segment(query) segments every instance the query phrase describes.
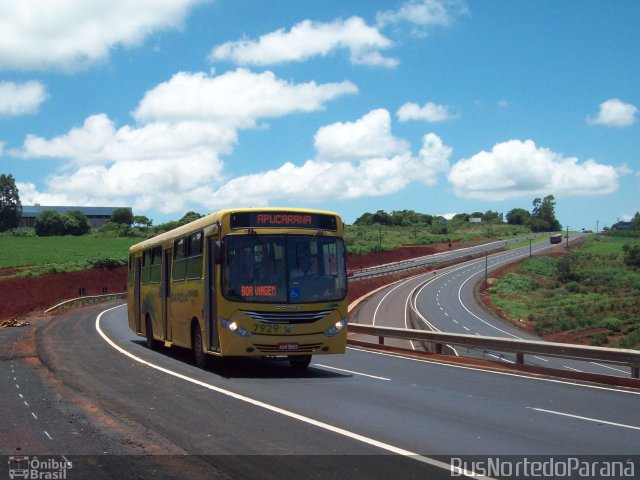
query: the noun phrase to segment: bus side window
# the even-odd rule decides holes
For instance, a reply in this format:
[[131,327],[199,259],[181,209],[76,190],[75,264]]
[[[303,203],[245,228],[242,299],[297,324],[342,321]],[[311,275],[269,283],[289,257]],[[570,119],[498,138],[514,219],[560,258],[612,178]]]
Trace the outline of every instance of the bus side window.
[[185,279],[186,273],[186,251],[187,239],[184,237],[174,242],[173,262],[172,271],[172,281],[181,281]]
[[152,254],[151,250],[147,250],[143,252],[142,266],[141,275],[141,284],[149,284],[150,282],[151,276]]
[[161,274],[162,252],[162,247],[159,246],[154,248],[151,252],[151,262],[150,283],[160,283],[161,279]]
[[187,251],[188,255],[186,270],[186,279],[198,279],[202,277],[203,254],[203,236],[201,231],[193,234],[188,237],[189,242]]

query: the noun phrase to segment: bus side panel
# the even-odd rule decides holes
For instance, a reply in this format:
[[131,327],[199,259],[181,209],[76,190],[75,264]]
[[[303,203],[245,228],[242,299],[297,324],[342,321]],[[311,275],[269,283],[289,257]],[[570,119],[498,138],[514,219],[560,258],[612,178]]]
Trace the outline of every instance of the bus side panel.
[[191,347],[191,321],[194,317],[200,321],[204,319],[204,282],[200,279],[195,280],[174,281],[171,285],[171,293],[169,303],[169,317],[173,343],[177,345],[189,348]]
[[140,311],[140,326],[143,334],[146,335],[146,319],[148,316],[151,320],[154,339],[162,339],[162,311],[160,295],[158,290],[160,286],[158,283],[150,283],[148,284],[141,284],[140,289],[141,306]]

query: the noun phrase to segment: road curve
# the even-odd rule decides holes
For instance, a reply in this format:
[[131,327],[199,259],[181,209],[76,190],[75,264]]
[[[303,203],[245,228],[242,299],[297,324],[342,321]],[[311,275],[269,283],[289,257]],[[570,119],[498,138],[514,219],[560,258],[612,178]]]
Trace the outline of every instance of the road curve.
[[[516,249],[489,254],[484,257],[464,262],[432,272],[413,277],[389,286],[373,295],[358,309],[355,319],[357,323],[380,325],[404,328],[408,328],[408,315],[410,304],[421,314],[421,323],[413,327],[445,332],[531,340],[541,340],[537,336],[530,334],[489,314],[478,302],[474,292],[476,284],[483,280],[485,273],[512,262],[524,259],[530,255],[553,248],[547,241]],[[622,367],[590,362],[584,362],[534,356],[527,356],[526,363],[534,365],[568,370],[610,375],[629,376],[629,370]],[[467,356],[514,363],[515,356],[502,354],[498,352],[457,350],[457,353]],[[406,348],[409,342],[400,340],[391,340],[392,345]]]
[[[132,425],[143,426],[149,437],[160,439],[163,446],[197,456],[203,472],[211,469],[220,478],[257,476],[261,478],[388,478],[392,475],[404,478],[450,478],[449,457],[467,455],[632,455],[640,439],[640,418],[637,412],[638,392],[485,371],[377,354],[349,348],[346,355],[317,357],[305,374],[296,374],[285,362],[253,360],[215,362],[206,370],[200,370],[186,361],[186,352],[178,349],[149,350],[128,330],[125,307],[117,306],[101,314],[98,306],[62,315],[37,331],[41,359],[59,381],[92,400],[102,409]],[[74,456],[72,446],[66,453]]]

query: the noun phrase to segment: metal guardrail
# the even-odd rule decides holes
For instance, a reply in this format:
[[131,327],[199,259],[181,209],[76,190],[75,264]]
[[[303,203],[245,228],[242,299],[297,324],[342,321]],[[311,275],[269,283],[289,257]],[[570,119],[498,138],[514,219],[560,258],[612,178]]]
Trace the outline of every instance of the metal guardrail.
[[547,234],[535,234],[524,238],[508,239],[499,240],[487,243],[459,249],[453,249],[391,263],[358,269],[351,270],[349,279],[356,281],[396,273],[428,266],[432,266],[454,262],[460,262],[472,259],[488,253],[495,253],[508,244],[526,240],[532,240],[541,236],[547,236]]
[[540,341],[520,340],[496,337],[482,337],[471,335],[377,326],[354,324],[349,324],[347,332],[376,336],[379,344],[384,344],[384,338],[387,337],[428,342],[432,344],[434,353],[443,353],[443,345],[455,345],[516,354],[516,364],[524,364],[524,354],[539,355],[579,360],[594,361],[622,365],[630,367],[632,378],[640,378],[640,351],[635,350],[597,347]]
[[123,299],[127,297],[127,292],[122,293],[118,293],[90,296],[85,296],[67,300],[60,303],[46,310],[45,313],[51,313],[59,309],[70,308],[109,301],[119,299]]

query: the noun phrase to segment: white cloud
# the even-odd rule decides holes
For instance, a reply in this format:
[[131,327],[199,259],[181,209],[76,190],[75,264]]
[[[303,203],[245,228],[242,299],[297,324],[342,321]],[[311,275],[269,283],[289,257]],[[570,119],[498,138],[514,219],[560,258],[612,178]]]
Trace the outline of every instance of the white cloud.
[[408,143],[393,136],[390,131],[390,114],[385,110],[379,109],[370,112],[354,122],[340,122],[323,127],[316,134],[317,157],[299,166],[289,162],[274,170],[238,177],[229,181],[217,191],[210,191],[208,208],[213,209],[231,205],[266,205],[276,201],[291,201],[320,202],[329,198],[350,199],[383,195],[397,192],[413,181],[418,181],[426,185],[436,184],[437,174],[448,171],[451,148],[444,145],[437,135],[430,133],[424,136],[423,145],[417,158],[410,153]]
[[430,102],[427,103],[422,107],[416,103],[408,102],[401,106],[398,110],[396,114],[399,120],[402,122],[413,120],[425,120],[429,122],[438,122],[450,120],[458,118],[459,117],[450,111],[448,106],[440,105]]
[[155,30],[180,27],[189,9],[203,0],[47,0],[0,1],[0,69],[54,69],[74,70],[107,57],[110,49],[117,45],[130,46],[139,44]]
[[470,14],[468,8],[462,0],[411,0],[402,4],[398,10],[390,10],[378,13],[377,18],[377,23],[381,27],[407,22],[413,25],[413,33],[419,36],[425,36],[430,28],[435,26],[446,27],[450,25],[457,16]]
[[391,133],[391,119],[387,110],[377,109],[370,112],[357,121],[344,123],[340,122],[320,128],[315,136],[315,145],[320,159],[334,161],[345,160],[349,161],[361,158],[372,158],[397,154],[407,151],[409,146],[406,141],[395,138]]
[[187,204],[203,204],[213,189],[219,187],[225,179],[223,157],[231,153],[236,143],[239,128],[254,128],[259,119],[321,110],[327,102],[340,95],[356,92],[356,87],[348,82],[318,85],[314,83],[295,84],[279,80],[271,73],[254,74],[244,69],[216,77],[199,74],[181,73],[146,93],[134,114],[139,123],[118,128],[104,113],[88,117],[82,125],[71,129],[65,134],[49,139],[31,135],[27,136],[21,149],[9,153],[24,158],[51,158],[65,161],[63,168],[46,180],[46,194],[29,187],[30,199],[54,200],[59,204],[131,204],[138,209],[157,209],[167,213],[182,212]]
[[0,82],[0,116],[16,116],[37,113],[40,106],[47,98],[48,96],[45,86],[38,81],[29,81],[24,83],[4,82]]
[[453,185],[455,194],[461,197],[497,201],[524,196],[552,194],[556,196],[578,196],[607,194],[617,190],[619,174],[613,166],[599,164],[590,158],[581,163],[574,157],[567,158],[546,148],[537,147],[533,141],[511,140],[494,146],[491,152],[482,151],[468,159],[464,159],[453,165],[447,178]]
[[186,119],[218,122],[234,128],[249,128],[255,126],[256,118],[273,118],[299,112],[310,112],[322,109],[325,103],[342,95],[357,93],[358,89],[353,83],[347,81],[319,85],[314,82],[295,84],[277,78],[272,72],[254,73],[245,69],[239,69],[217,76],[209,76],[203,73],[190,73],[182,72],[174,75],[170,80],[159,85],[146,94],[133,114],[136,119],[142,122],[159,121],[176,121]]
[[282,29],[263,35],[257,40],[243,40],[224,43],[213,48],[209,56],[210,61],[228,60],[241,65],[268,65],[289,62],[300,62],[316,56],[326,56],[337,50],[349,50],[351,63],[388,67],[394,67],[400,62],[396,59],[385,57],[379,51],[392,47],[392,42],[373,27],[368,26],[362,18],[354,16],[346,20],[337,19],[329,23],[316,22],[305,20],[293,26],[289,32]]
[[587,117],[587,122],[593,124],[604,125],[610,127],[626,127],[632,125],[636,120],[636,114],[638,113],[638,109],[635,105],[624,102],[616,98],[601,102],[598,114],[594,117],[591,116]]

